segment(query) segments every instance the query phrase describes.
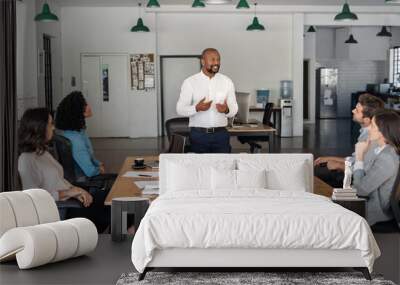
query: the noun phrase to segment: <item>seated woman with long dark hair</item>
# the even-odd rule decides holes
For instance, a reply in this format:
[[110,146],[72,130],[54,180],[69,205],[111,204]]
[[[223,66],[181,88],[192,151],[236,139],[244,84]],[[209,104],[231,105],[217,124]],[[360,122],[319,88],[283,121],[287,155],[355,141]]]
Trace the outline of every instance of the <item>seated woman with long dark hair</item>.
[[77,217],[84,217],[88,218],[94,222],[99,232],[103,232],[110,224],[110,212],[108,208],[104,206],[105,197],[107,193],[104,191],[96,191],[93,195],[84,189],[74,186],[64,178],[64,172],[62,167],[52,156],[48,151],[48,144],[51,140],[53,136],[54,128],[52,116],[48,110],[44,108],[28,109],[23,115],[18,132],[19,157],[18,162],[18,169],[22,184],[23,189],[37,188],[41,188],[48,191],[53,197],[55,201],[71,199],[78,199],[82,204],[84,208],[71,209],[68,212],[68,218]]
[[[367,220],[371,226],[379,222],[389,221],[393,219],[393,215],[390,208],[390,198],[398,172],[399,168],[400,140],[400,115],[393,111],[387,110],[380,110],[373,116],[371,125],[369,127],[369,140],[356,144],[356,161],[354,166],[353,181],[353,187],[357,190],[357,194],[368,198],[367,205]],[[373,141],[378,146],[372,151],[367,151]],[[365,157],[370,155],[372,157]]]
[[86,132],[86,118],[92,117],[92,111],[90,106],[86,101],[82,93],[78,91],[75,91],[63,98],[58,107],[56,113],[55,123],[57,130],[61,130],[63,136],[69,139],[72,145],[72,155],[75,162],[75,173],[78,178],[82,179],[88,177],[94,177],[105,173],[104,164],[95,158],[91,142]]

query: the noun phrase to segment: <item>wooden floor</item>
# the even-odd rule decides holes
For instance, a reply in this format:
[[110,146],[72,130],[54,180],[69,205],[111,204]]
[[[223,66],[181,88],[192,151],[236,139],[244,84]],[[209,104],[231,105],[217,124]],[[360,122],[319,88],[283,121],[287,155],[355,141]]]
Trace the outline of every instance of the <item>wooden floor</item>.
[[[353,153],[350,136],[350,126],[351,120],[322,120],[315,124],[304,125],[304,137],[282,138],[277,138],[277,148],[274,152],[289,153],[312,153],[316,156],[323,155],[334,155],[347,156]],[[140,138],[136,139],[124,138],[93,138],[92,141],[96,156],[99,160],[105,163],[108,172],[112,172],[117,173],[121,166],[127,156],[142,155],[157,155],[165,151],[168,147],[168,143],[167,138],[158,137],[160,138]],[[243,152],[249,152],[249,146],[246,144],[241,144],[235,137],[231,137],[232,152],[236,153]],[[267,152],[268,146],[266,142],[260,144],[264,147],[261,152]]]

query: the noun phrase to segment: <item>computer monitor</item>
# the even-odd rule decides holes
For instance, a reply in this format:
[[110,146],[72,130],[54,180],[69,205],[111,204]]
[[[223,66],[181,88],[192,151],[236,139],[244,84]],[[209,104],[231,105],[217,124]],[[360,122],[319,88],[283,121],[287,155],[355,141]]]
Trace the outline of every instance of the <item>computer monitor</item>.
[[236,92],[236,98],[238,106],[238,112],[235,119],[235,122],[246,123],[250,122],[249,121],[249,115],[250,97],[250,93],[244,92]]

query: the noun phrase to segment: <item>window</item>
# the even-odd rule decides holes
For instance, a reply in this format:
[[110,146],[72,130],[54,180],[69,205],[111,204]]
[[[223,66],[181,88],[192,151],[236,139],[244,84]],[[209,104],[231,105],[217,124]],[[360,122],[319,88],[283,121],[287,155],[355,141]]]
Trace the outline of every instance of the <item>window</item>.
[[394,84],[393,85],[396,87],[400,87],[400,47],[395,47],[390,49],[390,59],[389,82]]

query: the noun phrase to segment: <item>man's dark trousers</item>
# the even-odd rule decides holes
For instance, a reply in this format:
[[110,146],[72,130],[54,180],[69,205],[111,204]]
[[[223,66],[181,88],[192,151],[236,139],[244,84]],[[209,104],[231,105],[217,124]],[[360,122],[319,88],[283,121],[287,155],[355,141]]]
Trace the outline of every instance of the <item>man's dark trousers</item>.
[[196,128],[191,128],[190,134],[190,138],[191,152],[198,153],[231,153],[230,139],[230,135],[226,129],[220,129],[214,132],[206,132],[204,129],[200,130]]

